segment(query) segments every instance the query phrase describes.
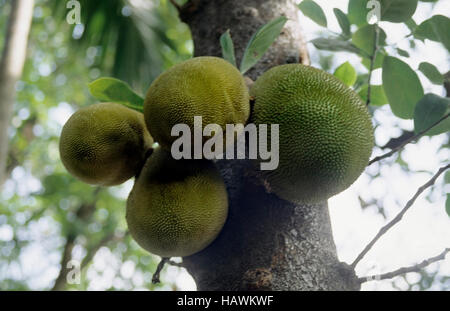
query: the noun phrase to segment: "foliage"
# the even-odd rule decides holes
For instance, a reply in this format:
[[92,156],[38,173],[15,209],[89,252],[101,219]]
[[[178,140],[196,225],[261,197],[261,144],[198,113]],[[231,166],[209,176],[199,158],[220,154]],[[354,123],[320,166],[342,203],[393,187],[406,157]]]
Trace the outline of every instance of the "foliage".
[[[0,290],[41,289],[50,289],[58,273],[62,251],[70,237],[75,237],[72,257],[83,264],[80,285],[69,285],[67,289],[153,289],[159,287],[171,289],[176,287],[170,284],[151,285],[151,277],[157,263],[156,258],[140,248],[128,235],[125,220],[125,200],[130,184],[109,189],[99,189],[78,181],[68,174],[59,160],[58,137],[65,120],[78,107],[94,103],[95,99],[89,93],[88,83],[100,76],[109,75],[123,79],[139,90],[147,88],[153,78],[173,64],[191,56],[192,44],[187,26],[179,22],[176,11],[167,1],[160,1],[159,6],[139,10],[139,17],[135,14],[128,15],[130,4],[124,1],[82,1],[84,30],[80,38],[75,26],[65,24],[65,1],[47,0],[37,0],[29,42],[29,52],[22,78],[17,86],[17,99],[12,124],[8,170],[11,174],[0,193]],[[0,28],[7,20],[9,6],[6,1],[0,1]],[[91,265],[97,253],[110,260],[106,266]],[[141,97],[132,93],[123,100],[133,104]],[[48,262],[33,262],[36,256],[45,256]],[[95,206],[85,214],[79,212],[90,206]],[[122,269],[124,265],[133,271],[132,275]],[[102,87],[107,88],[104,83],[117,80],[104,80]],[[91,283],[96,278],[104,283]],[[3,45],[3,30],[0,41]]]
[[356,82],[357,76],[356,70],[353,67],[349,62],[346,62],[341,65],[335,70],[334,75],[340,79],[345,84],[350,87],[351,86]]
[[[418,65],[415,65],[417,55],[416,50],[419,43],[438,42],[449,52],[450,36],[448,30],[450,26],[450,18],[438,14],[429,17],[420,23],[416,23],[414,14],[422,2],[439,2],[435,0],[431,1],[389,0],[374,1],[362,0],[349,0],[346,13],[336,7],[333,11],[341,32],[337,33],[330,30],[324,31],[320,36],[309,41],[319,51],[330,51],[330,57],[337,52],[345,53],[349,59],[359,58],[359,62],[349,61],[339,65],[334,72],[342,81],[354,89],[367,104],[371,112],[375,117],[379,110],[384,112],[389,110],[399,122],[413,122],[413,131],[404,130],[398,138],[393,137],[385,146],[408,142],[402,136],[408,137],[425,131],[424,135],[430,137],[438,135],[446,135],[439,148],[448,155],[448,141],[450,129],[450,101],[441,95],[446,91],[449,97],[448,84],[449,68],[438,68],[428,61],[419,59]],[[330,24],[319,5],[312,0],[303,0],[299,6],[303,14],[322,27]],[[389,26],[384,21],[405,25],[410,32],[402,40],[391,40],[391,34],[382,29]],[[418,287],[411,283],[411,288],[418,288],[424,290],[430,288],[433,280],[439,280],[438,274],[430,275],[424,272],[421,276]],[[408,162],[403,159],[403,153],[400,149],[393,164],[399,164],[406,173],[410,171]],[[363,208],[374,205],[383,216],[385,211],[378,201],[373,199],[368,203],[360,198]],[[324,58],[322,55],[319,62],[325,70],[333,72],[329,60],[325,67]],[[443,193],[447,198],[444,208],[450,216],[450,195]],[[380,4],[380,20],[371,16],[372,12],[376,12],[377,6],[376,1]],[[373,80],[375,70],[381,77],[381,85],[376,85]],[[371,177],[374,182],[380,177],[381,168]],[[409,42],[409,49],[399,43]],[[448,177],[442,184],[448,187]],[[388,147],[380,146],[376,152]],[[441,283],[449,280],[441,278]],[[374,118],[375,126],[379,126]],[[448,158],[441,163],[447,163]],[[431,202],[430,195],[427,199]],[[446,89],[442,86],[446,83]]]
[[222,54],[223,58],[229,62],[234,66],[237,67],[235,54],[233,41],[232,41],[231,37],[230,32],[228,29],[221,37],[220,39],[220,43],[222,48]]
[[264,25],[253,35],[248,44],[246,48],[241,62],[240,69],[241,73],[244,74],[259,61],[264,54],[269,48],[273,42],[279,35],[282,29],[287,21],[287,18],[283,16],[276,18]]
[[101,78],[89,84],[89,89],[92,95],[97,99],[102,102],[114,102],[122,104],[130,108],[134,109],[138,111],[143,112],[143,105],[144,99],[140,96],[135,93],[126,83],[120,80],[112,78]]
[[[156,259],[144,251],[126,234],[124,198],[129,191],[130,183],[106,190],[88,186],[68,175],[60,162],[58,152],[58,138],[62,125],[69,115],[79,107],[99,101],[118,101],[139,110],[142,105],[141,96],[156,76],[169,67],[192,56],[192,43],[188,27],[179,21],[176,10],[167,0],[145,1],[147,6],[137,8],[125,0],[96,1],[80,0],[83,10],[82,25],[68,25],[65,21],[66,9],[64,0],[37,0],[29,44],[29,53],[22,78],[16,87],[17,97],[10,135],[10,152],[8,166],[10,176],[0,194],[0,290],[48,289],[56,278],[63,249],[70,237],[74,237],[73,258],[85,262],[80,285],[70,285],[68,289],[123,289],[142,288],[153,289],[159,286],[169,289],[174,288],[167,285],[150,285],[151,274],[156,268]],[[419,24],[414,21],[414,13],[420,1],[414,0],[381,0],[381,20],[405,25],[411,32],[404,40],[408,40],[411,48],[409,52],[392,42],[382,23],[372,25],[367,22],[367,0],[349,0],[347,14],[338,8],[333,11],[340,28],[340,34],[328,31],[309,42],[318,50],[344,53],[358,57],[359,62],[344,62],[333,73],[355,90],[368,105],[371,113],[376,114],[378,110],[390,110],[400,123],[402,118],[414,123],[414,132],[419,133],[447,114],[450,109],[449,101],[440,94],[431,93],[420,79],[422,74],[436,86],[442,86],[446,79],[443,73],[449,68],[439,68],[424,60],[414,69],[409,59],[418,42],[437,41],[450,52],[449,17],[435,14]],[[279,17],[260,28],[249,42],[239,67],[243,74],[259,61],[279,34],[287,21],[286,17]],[[299,5],[299,10],[325,29],[330,23],[320,6],[312,0],[304,0]],[[227,30],[220,39],[224,58],[237,67],[231,33]],[[408,282],[410,289],[428,289],[437,276],[433,273],[422,272],[418,282]],[[108,267],[97,267],[91,260],[98,251],[112,256],[116,262]],[[448,118],[425,134],[429,136],[448,135],[450,122]],[[9,8],[8,1],[0,0],[0,29],[5,29]],[[319,62],[324,70],[332,71],[332,57],[321,53]],[[373,85],[371,73],[376,70],[382,70],[382,85]],[[394,163],[407,172],[408,166],[400,151]],[[37,253],[48,258],[48,262],[30,268]],[[129,264],[140,278],[132,278],[120,269]],[[79,212],[85,206],[95,206],[91,215],[81,217]],[[96,278],[108,279],[112,275],[105,287],[91,283]],[[450,217],[450,197],[448,193],[445,208]],[[440,148],[448,150],[449,144],[444,142]],[[101,76],[110,76],[115,78],[96,80]],[[448,172],[444,184],[450,184]],[[3,36],[0,41],[0,50],[3,46]],[[380,172],[372,174],[375,180]],[[441,282],[448,282],[448,278],[442,278]],[[378,205],[376,201],[367,206]],[[383,214],[384,208],[377,208]]]
[[[414,114],[415,107],[424,96],[423,87],[415,70],[411,68],[409,64],[389,53],[382,47],[386,45],[386,33],[378,24],[368,25],[367,16],[370,10],[366,7],[367,1],[363,0],[349,0],[348,17],[341,10],[335,10],[336,17],[343,31],[341,35],[328,38],[321,37],[311,41],[315,47],[322,50],[337,51],[345,51],[355,53],[361,57],[365,66],[374,69],[382,67],[383,81],[383,90],[377,87],[373,105],[380,106],[384,104],[386,98],[394,114],[400,118],[411,119],[421,117]],[[450,36],[444,29],[448,29],[449,18],[436,14],[416,27],[412,34],[417,41],[427,39],[440,42],[449,50],[448,44]],[[381,19],[397,23],[405,23],[409,28],[416,24],[411,18],[417,7],[417,1],[386,0],[381,2]],[[442,84],[444,80],[441,74],[434,65],[423,61],[418,68],[431,81],[436,84]],[[367,100],[368,81],[359,86],[358,92]],[[356,25],[356,29],[350,36],[347,20]],[[428,113],[427,109],[432,110],[433,106],[427,105],[415,113]],[[401,49],[397,48],[398,55],[408,57],[408,53]],[[440,130],[437,134],[450,130],[449,126]],[[308,6],[312,6],[311,1],[307,0]],[[317,22],[317,17],[311,19]]]

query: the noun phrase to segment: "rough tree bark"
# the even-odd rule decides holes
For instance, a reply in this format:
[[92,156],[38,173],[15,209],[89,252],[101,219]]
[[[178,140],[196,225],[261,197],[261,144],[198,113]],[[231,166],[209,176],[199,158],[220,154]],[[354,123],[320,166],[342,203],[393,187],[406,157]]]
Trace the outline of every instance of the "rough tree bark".
[[28,38],[32,17],[34,0],[12,0],[11,11],[7,28],[4,47],[0,64],[0,185],[3,183],[7,157],[8,143],[8,129],[10,122],[10,118],[12,113],[15,96],[15,85],[21,76],[26,56],[26,50]]
[[[332,234],[327,203],[312,205],[294,205],[266,192],[262,186],[255,181],[254,174],[246,160],[229,161],[225,160],[217,163],[226,182],[230,203],[229,216],[223,230],[217,239],[204,251],[184,258],[183,264],[195,279],[199,290],[359,290],[360,286],[353,269],[338,260]],[[191,28],[195,46],[195,55],[221,55],[219,40],[221,34],[229,28],[235,45],[237,60],[241,58],[245,47],[252,34],[261,26],[273,18],[284,15],[290,20],[280,36],[260,63],[247,74],[254,79],[272,66],[295,62],[309,63],[305,45],[301,32],[294,0],[193,0],[181,10],[180,16]]]

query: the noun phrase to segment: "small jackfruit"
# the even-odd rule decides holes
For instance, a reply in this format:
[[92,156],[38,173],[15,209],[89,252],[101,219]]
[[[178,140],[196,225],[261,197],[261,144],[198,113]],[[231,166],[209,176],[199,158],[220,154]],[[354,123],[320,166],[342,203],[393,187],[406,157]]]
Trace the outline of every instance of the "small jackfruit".
[[170,150],[172,143],[179,137],[171,136],[171,131],[174,125],[185,124],[189,126],[192,133],[194,129],[194,116],[201,116],[203,125],[218,124],[225,131],[225,124],[245,124],[248,119],[250,110],[248,90],[243,77],[237,69],[225,60],[215,57],[196,57],[176,65],[163,73],[152,83],[145,98],[144,109],[145,121],[155,140],[164,148]]
[[61,160],[68,171],[74,176],[86,183],[105,186],[117,185],[136,175],[145,162],[145,155],[147,151],[153,145],[153,140],[146,128],[143,114],[116,103],[98,103],[80,109],[71,116],[64,126],[61,134],[59,146]]
[[217,237],[225,222],[228,211],[228,202],[226,188],[218,170],[211,161],[203,160],[174,160],[170,153],[158,147],[147,161],[132,190],[127,201],[126,218],[131,235],[141,247],[154,254],[164,257],[187,256],[200,251],[206,247]]
[[254,109],[251,122],[257,124],[279,124],[279,167],[274,170],[261,172],[269,189],[283,199],[296,203],[315,203],[325,200],[349,187],[359,176],[367,165],[374,143],[373,129],[370,116],[367,109],[357,94],[333,76],[321,70],[298,64],[289,64],[272,68],[258,78],[251,89],[250,94],[255,100]]

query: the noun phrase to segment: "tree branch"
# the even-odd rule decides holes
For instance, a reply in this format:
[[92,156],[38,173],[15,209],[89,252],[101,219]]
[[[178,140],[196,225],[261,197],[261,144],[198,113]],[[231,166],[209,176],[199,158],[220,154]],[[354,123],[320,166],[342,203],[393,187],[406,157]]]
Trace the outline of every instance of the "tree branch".
[[391,150],[398,147],[407,140],[414,136],[414,132],[412,131],[402,131],[402,133],[400,136],[393,138],[391,138],[385,145],[378,147],[381,149],[389,149]]
[[66,284],[66,279],[68,272],[67,265],[70,260],[72,255],[71,254],[73,249],[75,245],[75,241],[76,235],[75,235],[70,234],[67,238],[66,244],[65,244],[61,261],[61,266],[60,271],[51,290],[52,291],[59,291],[63,290]]
[[[68,273],[68,269],[67,264],[71,260],[72,256],[72,251],[75,245],[75,241],[79,233],[74,232],[70,232],[67,237],[66,243],[64,247],[59,274],[55,281],[52,291],[58,291],[63,290],[66,284],[66,277]],[[102,188],[98,187],[94,191],[94,203],[90,204],[82,203],[76,212],[76,217],[81,220],[85,222],[90,218],[95,210],[95,202],[101,189]]]
[[28,38],[31,25],[34,2],[33,0],[18,0],[12,1],[9,19],[5,35],[5,39],[3,51],[0,61],[0,158],[0,183],[5,180],[4,176],[8,153],[8,130],[15,100],[15,85],[21,76],[26,57]]
[[[382,149],[389,146],[392,141],[393,147],[391,151],[383,155],[376,157],[369,162],[368,166],[372,164],[385,158],[389,157],[401,149],[406,145],[411,142],[420,138],[427,132],[445,120],[450,116],[450,113],[448,113],[435,123],[428,128],[421,132],[416,135],[413,135],[408,132],[404,132],[404,134],[399,137],[395,139],[391,139]],[[446,97],[449,98],[450,96],[450,71],[445,74],[444,86],[446,90]],[[401,140],[399,144],[400,138]]]
[[375,37],[374,44],[373,53],[370,58],[370,65],[368,81],[368,87],[366,105],[368,107],[371,101],[371,83],[374,66],[376,56],[378,49],[379,33],[379,29],[378,24],[374,24],[375,30]]
[[378,156],[369,161],[368,166],[369,166],[374,163],[391,156],[392,155],[401,149],[409,143],[416,140],[420,138],[424,135],[430,130],[448,118],[449,118],[450,114],[450,113],[447,113],[447,114],[433,124],[429,127],[415,135],[406,140],[395,148],[391,150],[391,151],[380,156]]
[[174,0],[170,0],[170,2],[178,11],[179,12],[181,11],[182,7]]
[[156,270],[154,274],[153,273],[152,282],[153,284],[157,284],[160,283],[160,274],[165,265],[165,264],[169,262],[170,258],[163,257],[158,265]]
[[446,254],[450,252],[450,248],[446,248],[440,255],[425,260],[420,263],[410,267],[404,267],[394,271],[382,274],[363,277],[358,279],[360,283],[369,282],[369,281],[389,279],[411,272],[418,272],[431,264],[438,261],[445,260]]
[[178,267],[184,267],[182,263],[178,263],[171,260],[170,259],[170,258],[163,257],[159,263],[156,270],[154,274],[153,273],[152,282],[153,284],[157,284],[160,283],[160,274],[165,265],[167,264]]
[[377,234],[364,249],[357,257],[351,265],[354,268],[364,257],[378,240],[389,230],[397,223],[402,219],[404,215],[414,203],[420,194],[435,183],[436,179],[445,171],[450,168],[450,163],[440,169],[434,176],[423,185],[419,188],[412,198],[408,201],[404,208],[399,212],[399,214],[387,224],[379,230]]
[[172,266],[175,266],[180,268],[184,268],[183,263],[178,263],[171,260],[168,260],[167,263],[168,264]]

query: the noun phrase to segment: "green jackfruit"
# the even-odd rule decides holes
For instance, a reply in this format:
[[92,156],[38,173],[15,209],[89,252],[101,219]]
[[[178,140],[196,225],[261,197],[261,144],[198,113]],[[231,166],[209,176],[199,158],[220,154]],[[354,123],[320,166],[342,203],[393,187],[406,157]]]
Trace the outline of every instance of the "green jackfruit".
[[315,203],[325,200],[349,187],[360,175],[368,163],[374,143],[373,129],[370,116],[367,109],[357,94],[333,76],[321,70],[298,64],[289,64],[272,68],[261,76],[253,85],[250,94],[255,100],[254,109],[251,122],[257,124],[279,124],[279,167],[274,170],[261,172],[271,191],[286,200],[296,203]]
[[116,103],[98,103],[80,109],[71,116],[64,126],[61,134],[59,146],[61,160],[68,171],[74,176],[86,183],[105,186],[110,186],[119,184],[138,174],[145,161],[145,155],[147,151],[153,144],[153,140],[146,128],[143,114]]
[[226,220],[228,209],[228,201],[225,186],[219,172],[212,162],[205,160],[174,160],[168,152],[158,147],[146,163],[131,192],[127,201],[126,219],[130,233],[140,246],[152,253],[164,257],[187,256],[202,250],[214,240],[221,230]]
[[170,150],[172,143],[178,138],[171,135],[172,127],[177,124],[187,124],[193,133],[194,127],[194,116],[201,116],[203,125],[212,124],[218,124],[225,131],[225,124],[245,124],[249,116],[249,97],[244,78],[236,68],[223,59],[215,57],[197,57],[176,65],[163,73],[153,82],[147,93],[144,106],[145,120],[149,130],[156,141],[164,148]]

